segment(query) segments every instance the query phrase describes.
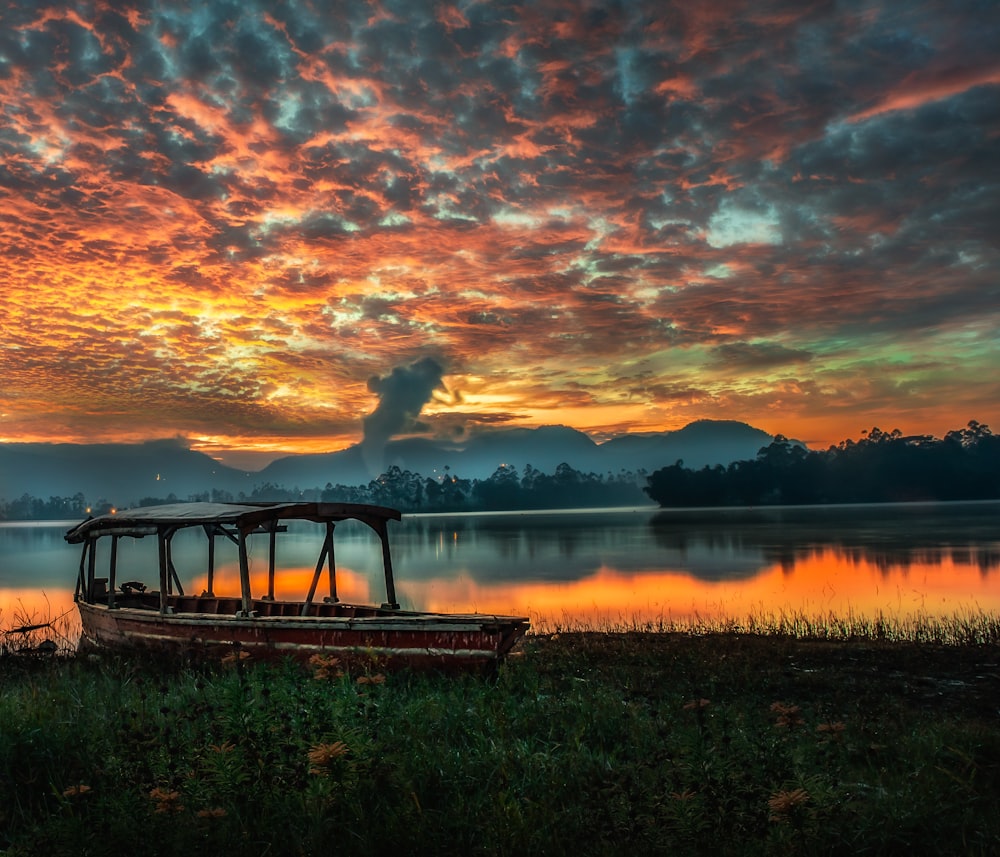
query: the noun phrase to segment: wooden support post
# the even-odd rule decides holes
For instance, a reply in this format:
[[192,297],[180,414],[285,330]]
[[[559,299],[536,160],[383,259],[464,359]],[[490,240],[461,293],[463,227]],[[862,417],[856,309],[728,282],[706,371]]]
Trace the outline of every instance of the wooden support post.
[[320,575],[327,558],[328,548],[328,543],[325,541],[315,568],[308,593],[302,607],[301,616],[307,616],[317,588]]
[[168,555],[168,566],[171,579],[176,588],[178,595],[185,595],[177,570],[172,560],[172,555]]
[[96,547],[97,539],[91,540],[91,549],[88,557],[87,570],[87,575],[84,594],[84,600],[88,603],[93,603],[94,584],[96,559]]
[[91,546],[91,539],[86,539],[83,544],[79,566],[78,573],[74,595],[74,602],[78,602],[81,598],[85,583],[85,571],[88,553]]
[[238,544],[242,603],[241,616],[249,619],[252,615],[252,601],[250,584],[249,561],[247,547],[247,541],[248,533],[240,528]]
[[166,555],[166,559],[168,575],[168,592],[172,594],[176,583],[176,590],[178,595],[184,595],[183,587],[180,581],[179,575],[172,560],[172,539],[179,527],[171,527],[165,532]]
[[399,605],[396,600],[391,557],[388,538],[387,525],[383,519],[379,524],[377,532],[381,541],[382,548],[385,579],[386,584],[387,602],[383,606],[394,611],[399,609]]
[[173,534],[169,530],[164,532],[163,536],[164,554],[164,560],[166,569],[167,595],[173,595],[173,579],[170,538]]
[[337,594],[336,577],[336,571],[334,547],[334,530],[335,524],[332,522],[326,522],[326,529],[325,544],[326,546],[329,589],[329,596],[326,600],[330,603],[338,603],[339,599]]
[[208,559],[207,582],[207,588],[206,595],[210,597],[214,597],[214,581],[215,559],[215,546],[216,528],[214,525],[210,527],[205,525],[204,529],[208,538]]
[[169,583],[167,561],[167,554],[166,535],[163,530],[158,529],[157,533],[160,599],[160,605],[159,610],[161,614],[167,614],[167,600],[169,592]]
[[268,590],[267,599],[273,601],[275,597],[275,576],[276,554],[276,522],[272,520],[269,532],[269,550],[268,573]]
[[109,609],[114,609],[116,605],[115,600],[116,576],[117,556],[119,535],[112,535],[111,550],[109,569],[109,575],[108,598],[107,602]]

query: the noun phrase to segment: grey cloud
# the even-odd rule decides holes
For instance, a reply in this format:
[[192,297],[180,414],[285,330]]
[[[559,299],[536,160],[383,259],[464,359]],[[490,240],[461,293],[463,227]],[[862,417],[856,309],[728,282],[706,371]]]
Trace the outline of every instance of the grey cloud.
[[731,342],[716,347],[714,354],[714,362],[728,368],[755,369],[767,369],[779,366],[809,362],[814,356],[806,350],[789,348],[778,343]]
[[514,322],[510,315],[489,311],[477,311],[469,314],[466,320],[470,325],[508,327]]
[[381,457],[386,443],[397,434],[419,428],[417,420],[424,406],[431,398],[435,390],[443,388],[443,367],[433,358],[425,357],[407,366],[398,366],[386,377],[372,377],[368,383],[369,390],[379,396],[379,402],[375,410],[363,419],[364,437],[361,446],[362,455],[370,471],[377,473],[381,468]]

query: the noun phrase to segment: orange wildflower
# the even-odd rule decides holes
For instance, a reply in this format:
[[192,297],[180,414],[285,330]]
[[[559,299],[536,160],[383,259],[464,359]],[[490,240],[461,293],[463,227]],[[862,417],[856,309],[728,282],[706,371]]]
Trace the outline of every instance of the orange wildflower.
[[340,658],[333,656],[328,656],[317,654],[310,657],[309,664],[314,668],[314,678],[318,680],[324,680],[334,678],[339,678],[343,673],[339,666],[340,662]]
[[799,788],[792,790],[785,790],[777,792],[769,799],[768,804],[771,811],[771,821],[784,821],[792,811],[810,801],[811,797],[806,790]]
[[78,797],[86,794],[91,791],[91,786],[83,784],[79,784],[77,785],[71,786],[66,789],[62,793],[64,797]]
[[800,713],[801,710],[799,706],[786,704],[781,702],[775,702],[770,706],[770,710],[778,715],[775,725],[780,728],[787,728],[791,729],[804,723]]
[[184,808],[180,801],[181,796],[179,792],[175,791],[170,791],[157,787],[150,791],[149,796],[156,804],[154,811],[158,814],[181,812]]
[[310,773],[318,775],[324,774],[335,760],[348,754],[349,748],[342,740],[332,743],[323,743],[312,746],[307,754],[311,764]]
[[201,818],[211,819],[225,817],[227,814],[226,810],[220,807],[213,807],[211,808],[203,809],[197,812],[197,816]]

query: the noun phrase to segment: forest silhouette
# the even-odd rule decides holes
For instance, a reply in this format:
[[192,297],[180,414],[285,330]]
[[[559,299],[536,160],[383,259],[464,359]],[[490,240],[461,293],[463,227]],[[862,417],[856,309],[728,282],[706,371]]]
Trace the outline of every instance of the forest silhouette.
[[985,425],[973,420],[965,428],[948,432],[942,440],[928,435],[905,436],[897,429],[887,433],[876,427],[863,433],[861,441],[846,440],[824,451],[810,450],[779,435],[753,459],[694,470],[686,469],[681,461],[653,472],[644,491],[662,507],[739,506],[982,500],[1000,499],[1000,439]]
[[[487,479],[469,479],[450,472],[438,478],[426,477],[394,465],[369,483],[360,485],[331,484],[304,489],[265,482],[244,493],[215,489],[191,494],[184,498],[171,493],[163,497],[145,496],[133,505],[147,506],[188,501],[227,502],[261,502],[306,501],[363,503],[388,506],[407,512],[493,511],[505,510],[640,505],[649,503],[640,484],[645,474],[631,471],[602,475],[578,471],[566,464],[560,464],[550,475],[528,465],[521,475],[514,466],[502,465]],[[0,520],[67,520],[108,513],[114,508],[125,506],[103,498],[91,503],[81,492],[71,497],[51,497],[46,500],[26,494],[12,501],[0,500]]]

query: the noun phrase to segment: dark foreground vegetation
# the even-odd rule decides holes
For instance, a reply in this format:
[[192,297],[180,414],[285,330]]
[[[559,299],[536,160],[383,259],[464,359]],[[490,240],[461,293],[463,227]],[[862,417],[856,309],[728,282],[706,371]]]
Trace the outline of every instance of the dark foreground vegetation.
[[964,429],[948,432],[943,439],[925,435],[905,436],[898,430],[886,433],[875,427],[858,441],[847,440],[824,451],[810,450],[781,436],[760,451],[756,459],[693,471],[684,467],[682,461],[655,471],[649,478],[645,492],[663,507],[829,504],[890,502],[984,500],[1000,499],[1000,440],[987,426],[972,420]]
[[1000,622],[987,620],[940,635],[951,644],[892,640],[878,624],[838,641],[796,638],[787,628],[767,633],[569,633],[529,638],[495,677],[342,673],[333,661],[267,666],[238,661],[198,666],[115,659],[38,660],[9,656],[0,660],[0,850],[9,855],[234,854],[647,854],[1000,854]]

